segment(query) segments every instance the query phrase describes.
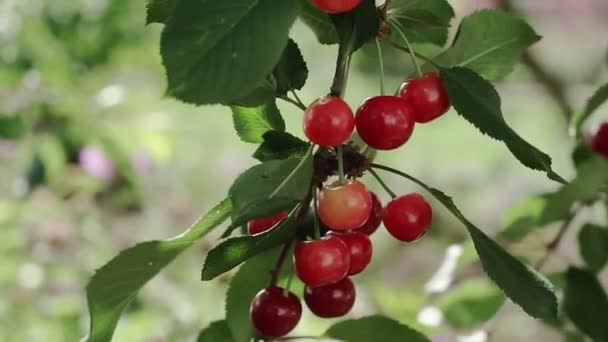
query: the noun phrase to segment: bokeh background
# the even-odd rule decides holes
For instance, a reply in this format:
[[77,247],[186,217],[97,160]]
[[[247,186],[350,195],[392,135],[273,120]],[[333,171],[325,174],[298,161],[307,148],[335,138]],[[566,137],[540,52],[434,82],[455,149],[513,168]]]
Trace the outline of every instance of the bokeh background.
[[[186,105],[164,96],[165,80],[158,49],[161,24],[146,26],[144,0],[0,0],[0,115],[22,117],[28,130],[18,142],[0,139],[0,341],[76,341],[86,334],[88,321],[84,288],[91,273],[120,251],[139,241],[169,238],[185,230],[194,219],[224,197],[233,179],[256,162],[251,156],[256,146],[239,142],[227,108]],[[484,342],[489,330],[493,341],[561,341],[560,334],[532,319],[511,304],[504,306],[498,320],[480,324],[470,310],[494,312],[502,297],[475,267],[461,267],[471,255],[464,228],[437,205],[432,233],[420,242],[409,246],[393,241],[382,229],[374,236],[375,256],[369,271],[357,278],[358,300],[352,316],[383,312],[435,336],[436,341]],[[581,108],[586,98],[608,77],[608,3],[604,0],[577,0],[491,1],[451,0],[459,18],[483,7],[513,6],[545,38],[531,49],[525,64],[519,65],[511,76],[497,84],[507,121],[525,138],[553,157],[557,171],[566,176],[573,174],[569,155],[573,145],[563,113]],[[557,187],[542,174],[523,168],[502,144],[489,140],[453,112],[435,123],[417,128],[412,140],[401,150],[379,155],[378,161],[407,171],[452,195],[465,214],[492,236],[505,226],[510,207],[531,195]],[[223,297],[230,274],[205,284],[199,280],[205,253],[216,244],[217,233],[194,246],[144,288],[120,321],[114,341],[190,341],[208,323],[223,317]],[[332,80],[336,46],[320,46],[306,26],[298,23],[291,30],[311,70],[308,84],[299,94],[306,103],[323,94]],[[366,49],[355,59],[345,99],[353,106],[379,93],[378,64],[374,49]],[[388,89],[395,89],[412,71],[408,56],[385,48]],[[534,260],[540,257],[552,232],[548,229],[511,248],[514,252]],[[549,263],[546,271],[580,260],[572,232]],[[301,112],[285,102],[279,104],[290,132],[301,136]],[[306,315],[294,334],[315,335],[332,323]],[[388,184],[398,193],[418,190],[409,183],[387,176]],[[482,298],[481,303],[457,301],[463,293]],[[387,201],[377,183],[370,178],[366,181]],[[608,118],[607,107],[589,125]],[[418,46],[426,54],[433,54],[432,47]]]

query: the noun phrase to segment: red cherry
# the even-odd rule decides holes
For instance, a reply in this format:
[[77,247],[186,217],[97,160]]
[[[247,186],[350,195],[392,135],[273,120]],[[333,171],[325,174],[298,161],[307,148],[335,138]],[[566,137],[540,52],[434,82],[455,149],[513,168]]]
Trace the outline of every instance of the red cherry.
[[357,130],[363,141],[371,147],[380,150],[391,150],[399,147],[409,140],[413,132],[415,123],[414,112],[413,108],[407,101],[395,96],[380,96],[366,99],[356,112],[356,124]]
[[346,12],[351,10],[357,6],[363,0],[311,0],[312,4],[324,12],[333,14],[338,13]]
[[345,233],[331,232],[327,234],[336,236],[344,241],[348,247],[350,252],[350,267],[347,275],[355,275],[362,272],[370,263],[373,249],[371,240],[367,234],[354,231]]
[[339,238],[334,236],[326,236],[319,240],[299,242],[296,246],[293,258],[295,272],[302,281],[307,285],[314,287],[322,286],[338,282],[346,276],[350,267],[349,249],[345,242]]
[[410,80],[406,82],[400,87],[399,96],[411,104],[413,108],[416,122],[423,123],[429,122],[439,117],[448,111],[451,105],[448,95],[438,74],[436,73],[428,73],[421,77]]
[[605,122],[598,127],[595,131],[591,140],[591,149],[596,153],[608,158],[608,122]]
[[266,231],[272,228],[277,224],[288,216],[288,211],[282,211],[272,216],[261,218],[254,219],[248,222],[247,229],[249,235],[253,235],[261,233]]
[[429,229],[432,219],[432,208],[422,195],[414,193],[399,197],[390,202],[386,207],[383,221],[386,228],[392,236],[401,241],[408,242],[412,242],[423,236]]
[[252,301],[250,307],[250,318],[256,330],[264,336],[274,338],[283,336],[290,332],[298,323],[301,317],[302,309],[300,301],[293,293],[289,292],[286,294],[284,289],[277,287],[269,287],[258,292]]
[[352,133],[354,128],[354,115],[348,104],[338,97],[328,96],[319,99],[311,104],[304,113],[304,132],[310,141],[318,145],[327,147],[340,145],[346,142]]
[[330,185],[325,187],[318,195],[317,213],[322,222],[331,229],[336,230],[347,230],[359,228],[366,222],[370,215],[372,208],[372,198],[370,193],[364,184],[355,180],[350,180],[341,185],[337,181]]
[[350,311],[354,304],[356,295],[355,288],[350,278],[345,278],[337,283],[321,287],[314,287],[306,286],[304,294],[304,299],[309,309],[316,315],[323,318],[333,318],[343,316]]
[[378,228],[382,221],[384,210],[382,203],[376,194],[370,191],[372,198],[372,210],[368,219],[365,224],[361,227],[356,229],[356,231],[366,233],[364,234],[370,235],[374,233]]

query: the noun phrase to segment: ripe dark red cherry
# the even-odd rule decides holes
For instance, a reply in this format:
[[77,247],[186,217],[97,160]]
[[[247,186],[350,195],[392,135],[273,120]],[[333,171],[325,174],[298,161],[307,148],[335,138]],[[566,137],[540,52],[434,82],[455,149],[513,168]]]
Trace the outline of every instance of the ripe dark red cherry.
[[348,247],[350,252],[350,267],[347,275],[355,275],[362,272],[370,263],[373,249],[371,240],[367,234],[360,232],[353,231],[344,233],[338,232],[331,232],[327,234],[336,236],[344,241]]
[[339,238],[334,236],[326,236],[319,240],[307,241],[299,242],[296,246],[293,257],[295,274],[306,284],[313,287],[317,287],[335,283],[343,279],[348,273],[350,266],[350,254],[349,249],[345,242]]
[[372,198],[370,193],[364,184],[356,180],[350,180],[341,185],[337,181],[323,188],[318,197],[317,212],[319,217],[324,224],[331,229],[340,231],[359,228],[366,222],[370,215],[372,208]]
[[346,12],[351,10],[357,6],[362,0],[311,0],[312,4],[313,4],[318,8],[324,12],[333,14],[338,13]]
[[273,227],[288,216],[288,211],[283,211],[272,216],[261,218],[254,219],[248,222],[247,229],[249,235],[253,235],[261,233],[267,231]]
[[251,303],[250,308],[250,318],[256,330],[261,334],[267,337],[275,338],[283,336],[289,333],[298,323],[301,317],[302,309],[300,301],[293,293],[289,292],[286,294],[284,289],[277,287],[269,287],[258,292]]
[[380,96],[366,99],[356,112],[356,124],[357,130],[363,141],[371,147],[380,150],[391,150],[399,147],[409,140],[414,130],[415,120],[413,107],[406,101],[398,97],[392,96]]
[[598,127],[592,137],[591,142],[591,149],[596,153],[608,158],[608,122],[605,122]]
[[399,197],[390,202],[385,209],[383,222],[389,233],[398,240],[406,242],[412,242],[423,236],[429,229],[432,219],[432,208],[422,195],[414,193]]
[[306,286],[304,294],[304,299],[309,309],[316,315],[323,318],[332,318],[344,316],[350,311],[354,304],[356,296],[355,288],[350,278],[345,278],[337,283],[321,287],[312,287]]
[[364,234],[370,235],[374,233],[378,228],[382,221],[384,210],[382,203],[376,194],[372,192],[370,192],[372,199],[372,210],[368,219],[364,225],[356,229],[356,231],[366,233]]
[[439,117],[448,111],[451,105],[448,95],[438,74],[436,73],[427,73],[421,77],[410,80],[406,82],[400,87],[399,96],[408,102],[413,108],[416,122],[423,123],[427,123]]
[[338,97],[328,96],[319,99],[311,104],[304,113],[304,120],[303,125],[305,134],[309,140],[318,145],[327,147],[340,145],[346,142],[352,133],[355,125],[353,113],[348,104]]

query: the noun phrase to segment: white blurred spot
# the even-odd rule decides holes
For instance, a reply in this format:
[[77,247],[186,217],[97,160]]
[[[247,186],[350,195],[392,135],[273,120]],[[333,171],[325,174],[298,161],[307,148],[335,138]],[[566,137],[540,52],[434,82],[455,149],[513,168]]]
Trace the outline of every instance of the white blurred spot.
[[39,265],[31,263],[26,263],[20,267],[18,271],[17,278],[19,285],[24,288],[31,289],[35,289],[40,287],[44,279],[44,274],[42,269]]
[[27,89],[32,90],[36,89],[40,87],[41,78],[40,74],[37,70],[33,69],[27,71],[23,78],[23,84]]
[[425,286],[425,290],[429,293],[440,293],[446,291],[449,287],[453,279],[453,274],[458,264],[458,260],[463,253],[463,245],[455,244],[449,246],[446,250],[446,254],[441,265]]
[[479,330],[471,333],[470,335],[460,336],[457,339],[458,342],[486,342],[488,339],[488,335],[486,331],[484,330]]
[[125,94],[125,90],[122,86],[118,85],[110,85],[100,90],[97,95],[96,99],[100,106],[105,107],[109,107],[114,106],[122,102],[124,98]]
[[421,309],[417,316],[417,321],[422,324],[426,326],[432,327],[436,327],[440,326],[443,320],[443,314],[439,308],[432,306],[428,306]]

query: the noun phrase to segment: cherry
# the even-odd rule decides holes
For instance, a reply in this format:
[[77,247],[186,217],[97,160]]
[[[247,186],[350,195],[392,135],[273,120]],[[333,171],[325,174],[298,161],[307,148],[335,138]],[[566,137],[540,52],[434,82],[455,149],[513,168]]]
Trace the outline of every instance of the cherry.
[[392,236],[401,241],[408,242],[412,242],[423,236],[429,229],[432,219],[432,208],[422,195],[414,193],[399,197],[390,202],[386,207],[383,221],[386,228]]
[[373,248],[371,240],[367,234],[354,231],[345,233],[337,232],[331,232],[327,234],[336,236],[344,241],[348,247],[350,252],[350,267],[347,275],[355,275],[362,272],[367,267],[371,260]]
[[290,332],[298,323],[301,317],[302,309],[300,301],[297,296],[290,292],[285,293],[284,289],[277,287],[269,287],[258,292],[252,301],[250,307],[250,314],[251,320],[256,330],[264,336],[274,338],[283,336]]
[[425,74],[421,77],[410,80],[401,85],[399,92],[399,96],[411,104],[413,108],[416,122],[423,123],[429,122],[439,117],[448,111],[451,105],[448,95],[438,74],[434,72]]
[[319,287],[315,287],[305,286],[304,299],[309,309],[316,315],[323,318],[333,318],[343,316],[350,311],[354,304],[356,295],[355,288],[352,281],[348,278],[345,278],[337,283]]
[[340,145],[346,142],[349,138],[354,128],[354,115],[348,104],[338,97],[328,96],[319,99],[311,104],[304,113],[304,132],[310,141],[318,145],[327,147]]
[[351,10],[357,6],[363,0],[310,0],[316,7],[325,12],[333,14],[338,13],[346,12]]
[[605,122],[598,127],[594,133],[592,138],[590,148],[596,153],[608,158],[608,122]]
[[396,96],[379,96],[365,100],[356,112],[356,124],[357,130],[363,141],[373,148],[380,150],[391,150],[399,147],[409,140],[414,130],[415,120],[413,107],[406,101]]
[[356,180],[350,180],[341,185],[337,181],[323,188],[318,196],[317,213],[322,222],[332,230],[347,230],[359,228],[368,220],[372,209],[372,198],[370,193],[364,184]]
[[350,257],[349,248],[343,240],[335,236],[326,236],[319,240],[303,241],[298,243],[295,249],[293,259],[295,272],[302,281],[307,285],[314,287],[322,286],[338,282],[346,276],[350,267]]
[[254,219],[248,222],[247,229],[249,235],[253,235],[261,233],[266,231],[274,227],[278,223],[284,219],[288,216],[288,211],[282,211],[274,215],[267,217]]
[[356,231],[366,233],[364,234],[370,235],[374,233],[378,228],[382,221],[384,210],[382,203],[376,194],[370,191],[372,198],[372,210],[368,219],[364,225],[356,229]]

